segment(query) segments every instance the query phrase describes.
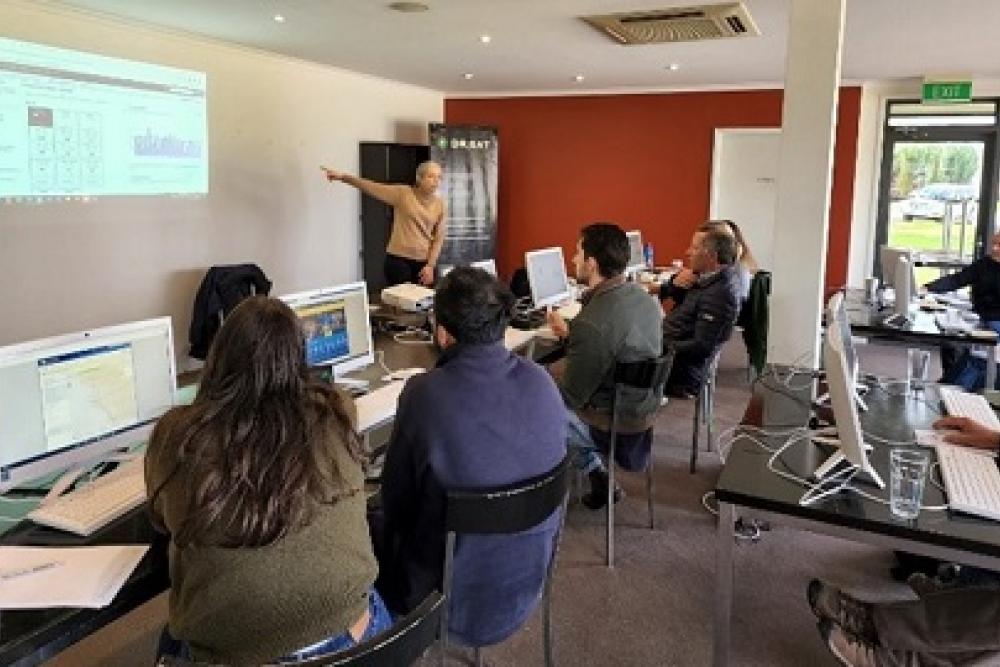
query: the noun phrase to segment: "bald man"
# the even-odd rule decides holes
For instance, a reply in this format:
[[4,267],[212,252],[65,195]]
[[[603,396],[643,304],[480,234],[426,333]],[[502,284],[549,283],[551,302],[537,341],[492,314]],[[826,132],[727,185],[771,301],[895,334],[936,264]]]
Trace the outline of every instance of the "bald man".
[[417,167],[415,185],[383,184],[321,166],[329,182],[339,181],[352,186],[392,207],[394,212],[392,233],[387,247],[384,268],[386,281],[390,286],[408,282],[429,285],[434,283],[435,269],[445,237],[445,204],[437,192],[442,172],[441,165],[432,161],[425,161]]

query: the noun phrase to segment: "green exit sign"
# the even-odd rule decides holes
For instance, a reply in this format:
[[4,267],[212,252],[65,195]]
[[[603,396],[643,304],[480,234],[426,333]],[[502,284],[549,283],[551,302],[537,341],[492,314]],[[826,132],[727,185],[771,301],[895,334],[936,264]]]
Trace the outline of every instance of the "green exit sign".
[[948,82],[939,82],[924,82],[922,90],[922,101],[927,102],[967,102],[971,100],[972,85],[972,81]]

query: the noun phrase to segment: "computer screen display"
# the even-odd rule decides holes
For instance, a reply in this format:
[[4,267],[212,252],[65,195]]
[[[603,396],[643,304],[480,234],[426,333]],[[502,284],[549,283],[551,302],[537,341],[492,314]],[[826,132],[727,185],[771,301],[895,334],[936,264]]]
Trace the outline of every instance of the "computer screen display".
[[534,306],[538,308],[561,303],[570,300],[572,296],[566,272],[566,267],[563,257],[562,248],[555,247],[526,252],[526,267]]
[[170,318],[160,318],[50,338],[0,348],[0,492],[22,482],[63,468],[142,441],[155,420],[174,404],[176,390],[174,356]]
[[843,455],[849,462],[862,469],[868,469],[867,457],[863,446],[863,435],[855,399],[853,374],[850,370],[847,358],[845,341],[839,327],[828,327],[823,346],[823,359],[827,383],[837,429],[837,435]]
[[335,374],[345,373],[370,364],[374,362],[372,336],[368,308],[367,286],[364,282],[313,290],[281,297],[294,311],[302,323],[306,341],[306,361],[311,366],[333,366]]
[[640,230],[626,232],[629,246],[629,258],[626,271],[632,272],[641,270],[646,268],[643,250],[643,245]]
[[827,308],[827,315],[828,327],[836,327],[847,362],[847,366],[852,378],[852,382],[856,381],[858,366],[857,354],[854,348],[850,322],[844,302],[844,294],[838,291],[829,301]]

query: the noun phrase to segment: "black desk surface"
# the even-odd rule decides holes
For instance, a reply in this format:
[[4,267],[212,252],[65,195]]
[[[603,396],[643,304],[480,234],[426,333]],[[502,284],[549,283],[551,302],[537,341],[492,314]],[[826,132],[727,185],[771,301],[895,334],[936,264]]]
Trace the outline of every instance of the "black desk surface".
[[[30,546],[81,546],[115,544],[150,544],[151,548],[110,605],[101,609],[56,609],[0,611],[0,665],[36,665],[122,616],[168,589],[169,585],[166,538],[154,532],[144,505],[115,521],[87,539],[24,521],[0,535],[0,544]],[[375,340],[377,349],[384,353],[384,363],[391,369],[418,367],[432,368],[437,358],[437,349],[431,344],[397,344],[389,334],[379,334]],[[371,381],[373,388],[385,382],[380,379],[385,372],[376,364],[355,375]],[[534,349],[536,359],[557,349],[552,345],[541,344]]]
[[945,333],[938,328],[933,313],[911,308],[910,313],[911,322],[903,327],[888,327],[883,324],[884,319],[894,313],[891,307],[882,309],[866,302],[863,293],[858,290],[846,290],[844,304],[848,314],[852,331],[859,335],[906,340],[928,344],[938,344],[942,342],[969,343],[984,345],[993,345],[996,340],[975,338],[963,333]]
[[[891,518],[888,505],[869,500],[851,492],[844,492],[806,507],[798,505],[805,487],[775,475],[766,466],[771,454],[755,443],[742,439],[734,443],[716,487],[716,496],[719,501],[871,532],[1000,557],[1000,523],[946,511],[922,510],[916,521],[904,522]],[[870,411],[860,413],[863,431],[893,441],[913,441],[913,428],[927,428],[939,416],[940,402],[932,386],[927,390],[925,400],[890,394],[885,389],[872,388],[864,398]],[[773,376],[766,376],[756,384],[743,423],[777,430],[805,425],[809,417],[809,391],[789,389]],[[830,453],[807,440],[789,447],[777,463],[798,477],[807,477]],[[892,447],[869,440],[875,446],[869,460],[887,485],[885,491],[856,479],[854,485],[877,497],[888,499],[888,458]],[[943,492],[928,481],[923,500],[924,506],[945,505]],[[785,435],[760,439],[773,449],[785,442]],[[798,375],[791,384],[804,383],[804,376]],[[829,420],[829,412],[819,415]]]

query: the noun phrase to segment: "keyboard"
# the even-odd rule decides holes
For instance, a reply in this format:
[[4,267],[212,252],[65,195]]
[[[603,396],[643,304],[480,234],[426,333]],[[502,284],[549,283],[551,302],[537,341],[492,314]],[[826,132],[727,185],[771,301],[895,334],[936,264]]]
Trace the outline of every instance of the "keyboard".
[[940,444],[935,447],[948,498],[948,504],[951,509],[1000,521],[1000,472],[993,457],[987,453],[983,453],[964,447]]
[[28,518],[39,524],[66,531],[82,536],[88,536],[146,501],[143,457],[139,456],[78,489],[63,495],[41,506],[28,514]]
[[948,332],[953,332],[964,333],[969,331],[973,328],[971,324],[961,317],[951,317],[946,313],[937,313],[934,317],[936,325],[941,331]]
[[355,404],[357,412],[357,432],[363,432],[392,419],[395,415],[399,396],[406,382],[401,380],[388,383],[355,399]]
[[982,395],[969,393],[957,389],[946,387],[940,387],[940,394],[948,414],[952,416],[964,416],[994,430],[1000,430],[1000,420],[988,402]]

